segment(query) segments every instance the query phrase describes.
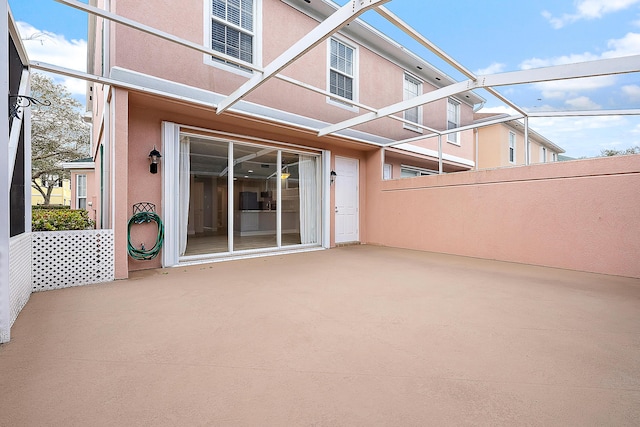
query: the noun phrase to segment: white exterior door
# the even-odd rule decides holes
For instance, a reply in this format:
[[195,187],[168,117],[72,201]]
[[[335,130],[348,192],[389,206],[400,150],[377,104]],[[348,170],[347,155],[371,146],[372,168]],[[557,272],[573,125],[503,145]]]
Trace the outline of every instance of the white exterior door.
[[358,160],[349,158],[339,157],[335,157],[335,164],[336,177],[335,182],[335,243],[355,242],[359,241],[359,175]]

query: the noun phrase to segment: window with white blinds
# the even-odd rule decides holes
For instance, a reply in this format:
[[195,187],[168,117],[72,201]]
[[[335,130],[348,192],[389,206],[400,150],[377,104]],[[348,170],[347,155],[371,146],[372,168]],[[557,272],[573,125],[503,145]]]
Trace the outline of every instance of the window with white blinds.
[[84,174],[80,174],[76,176],[76,209],[86,209],[87,189],[87,176]]
[[354,49],[335,39],[330,39],[330,71],[329,75],[330,85],[329,83],[331,93],[350,100],[354,100],[354,85],[355,53]]
[[212,0],[212,12],[211,19],[212,23],[211,40],[213,50],[226,54],[252,64],[254,61],[254,39],[255,15],[254,0]]
[[[422,82],[405,72],[404,77],[404,101],[409,100],[420,95],[422,91]],[[405,110],[403,114],[404,119],[417,124],[421,124],[421,108],[418,106]],[[405,123],[404,128],[421,132],[421,128]]]
[[[454,100],[448,98],[447,109],[447,129],[454,129],[460,126],[460,103]],[[447,141],[452,143],[459,144],[459,137],[458,132],[454,132],[447,135]]]
[[516,137],[515,133],[511,132],[509,132],[509,162],[511,163],[515,163],[516,161]]

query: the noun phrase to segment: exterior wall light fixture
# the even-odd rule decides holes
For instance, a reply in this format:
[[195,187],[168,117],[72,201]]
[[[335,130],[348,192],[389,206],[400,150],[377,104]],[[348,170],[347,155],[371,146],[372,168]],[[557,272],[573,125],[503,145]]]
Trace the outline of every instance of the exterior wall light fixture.
[[158,159],[162,157],[160,152],[156,149],[155,144],[153,150],[149,153],[150,165],[150,173],[155,174],[158,172]]
[[337,175],[335,171],[333,169],[330,173],[330,184],[332,185],[335,181]]

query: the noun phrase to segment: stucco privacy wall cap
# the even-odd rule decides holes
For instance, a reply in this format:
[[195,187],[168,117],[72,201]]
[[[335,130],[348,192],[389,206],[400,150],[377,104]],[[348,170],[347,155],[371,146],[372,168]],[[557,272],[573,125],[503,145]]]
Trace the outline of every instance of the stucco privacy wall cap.
[[[497,183],[531,181],[573,178],[587,178],[591,176],[616,175],[624,175],[637,174],[640,169],[640,155],[629,155],[575,160],[562,162],[539,163],[524,167],[512,167],[459,172],[454,174],[432,175],[426,177],[408,178],[401,180],[386,180],[381,182],[383,191],[415,189],[422,188],[493,184]],[[411,188],[407,188],[407,184],[402,182],[409,179],[414,180],[416,185]],[[594,194],[595,199],[598,194]]]

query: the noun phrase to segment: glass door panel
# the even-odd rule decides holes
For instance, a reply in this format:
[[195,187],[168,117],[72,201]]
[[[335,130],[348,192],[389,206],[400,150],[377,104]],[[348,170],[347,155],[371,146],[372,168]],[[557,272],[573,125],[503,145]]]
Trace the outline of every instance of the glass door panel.
[[[187,243],[184,255],[196,255],[228,252],[228,143],[191,136],[183,136],[181,140],[183,145],[187,140],[189,149],[189,163],[188,167],[189,179],[188,186],[181,186],[181,191],[188,191],[188,219],[186,223],[186,232]],[[180,171],[181,175],[186,173],[182,164]],[[181,194],[181,204],[186,200]]]
[[238,251],[263,248],[277,247],[277,191],[278,179],[277,172],[278,150],[273,148],[248,146],[235,143],[233,152],[234,156],[234,169],[233,173],[234,185],[234,229],[233,250]]
[[282,177],[281,181],[282,191],[282,246],[318,243],[320,225],[319,220],[320,194],[318,175],[319,160],[317,156],[304,155],[282,152]]

